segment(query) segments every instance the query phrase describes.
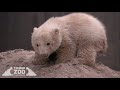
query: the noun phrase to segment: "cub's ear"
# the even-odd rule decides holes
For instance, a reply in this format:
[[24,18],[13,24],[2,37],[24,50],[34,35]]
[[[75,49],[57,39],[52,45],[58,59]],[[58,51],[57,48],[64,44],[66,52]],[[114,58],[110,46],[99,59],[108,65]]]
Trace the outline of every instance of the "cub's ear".
[[39,28],[35,27],[33,28],[33,32],[37,31],[38,29]]
[[59,29],[57,27],[54,31],[56,35],[59,34]]

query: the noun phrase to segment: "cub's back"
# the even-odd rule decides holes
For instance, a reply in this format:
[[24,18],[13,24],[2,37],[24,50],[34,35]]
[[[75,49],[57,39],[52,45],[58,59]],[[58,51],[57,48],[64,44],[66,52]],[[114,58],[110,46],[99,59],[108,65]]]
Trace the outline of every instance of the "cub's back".
[[96,36],[100,38],[106,38],[106,33],[105,28],[102,22],[93,16],[89,14],[83,13],[74,13],[60,17],[61,21],[65,22],[63,23],[64,25],[62,26],[67,25],[64,27],[68,27],[70,31],[74,36],[74,33],[77,39],[77,36],[81,35],[84,36],[88,36],[85,38],[89,37],[94,38],[94,35],[96,38]]
[[83,13],[71,13],[73,14],[69,14],[62,17],[61,18],[63,21],[66,22],[67,25],[71,24],[69,25],[74,25],[82,27],[96,28],[99,29],[104,29],[104,26],[102,22],[95,17],[89,14]]

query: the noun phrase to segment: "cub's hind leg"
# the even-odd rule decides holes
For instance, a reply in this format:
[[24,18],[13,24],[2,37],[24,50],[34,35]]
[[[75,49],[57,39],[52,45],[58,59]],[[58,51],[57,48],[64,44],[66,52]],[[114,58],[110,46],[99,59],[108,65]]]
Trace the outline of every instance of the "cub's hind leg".
[[95,62],[97,53],[95,49],[92,47],[89,46],[82,48],[78,50],[77,54],[77,58],[75,59],[78,59],[80,63],[80,64],[84,64],[92,67],[95,67]]

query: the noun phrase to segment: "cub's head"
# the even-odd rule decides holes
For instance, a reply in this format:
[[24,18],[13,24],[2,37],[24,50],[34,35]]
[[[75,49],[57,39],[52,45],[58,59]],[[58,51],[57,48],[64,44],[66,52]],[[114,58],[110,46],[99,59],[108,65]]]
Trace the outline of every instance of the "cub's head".
[[44,27],[40,27],[38,28],[34,28],[32,36],[32,45],[36,53],[40,55],[41,56],[49,57],[51,54],[59,48],[61,44],[62,38],[60,31],[58,28],[48,27],[50,28]]

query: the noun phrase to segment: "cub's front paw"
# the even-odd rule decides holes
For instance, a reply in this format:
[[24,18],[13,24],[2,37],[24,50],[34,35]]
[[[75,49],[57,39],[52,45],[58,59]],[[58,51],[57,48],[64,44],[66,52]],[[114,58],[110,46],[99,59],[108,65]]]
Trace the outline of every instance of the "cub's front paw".
[[38,60],[34,60],[31,62],[35,65],[40,65],[42,63]]
[[38,60],[35,59],[31,62],[35,65],[43,65],[47,63],[47,59],[36,59]]

